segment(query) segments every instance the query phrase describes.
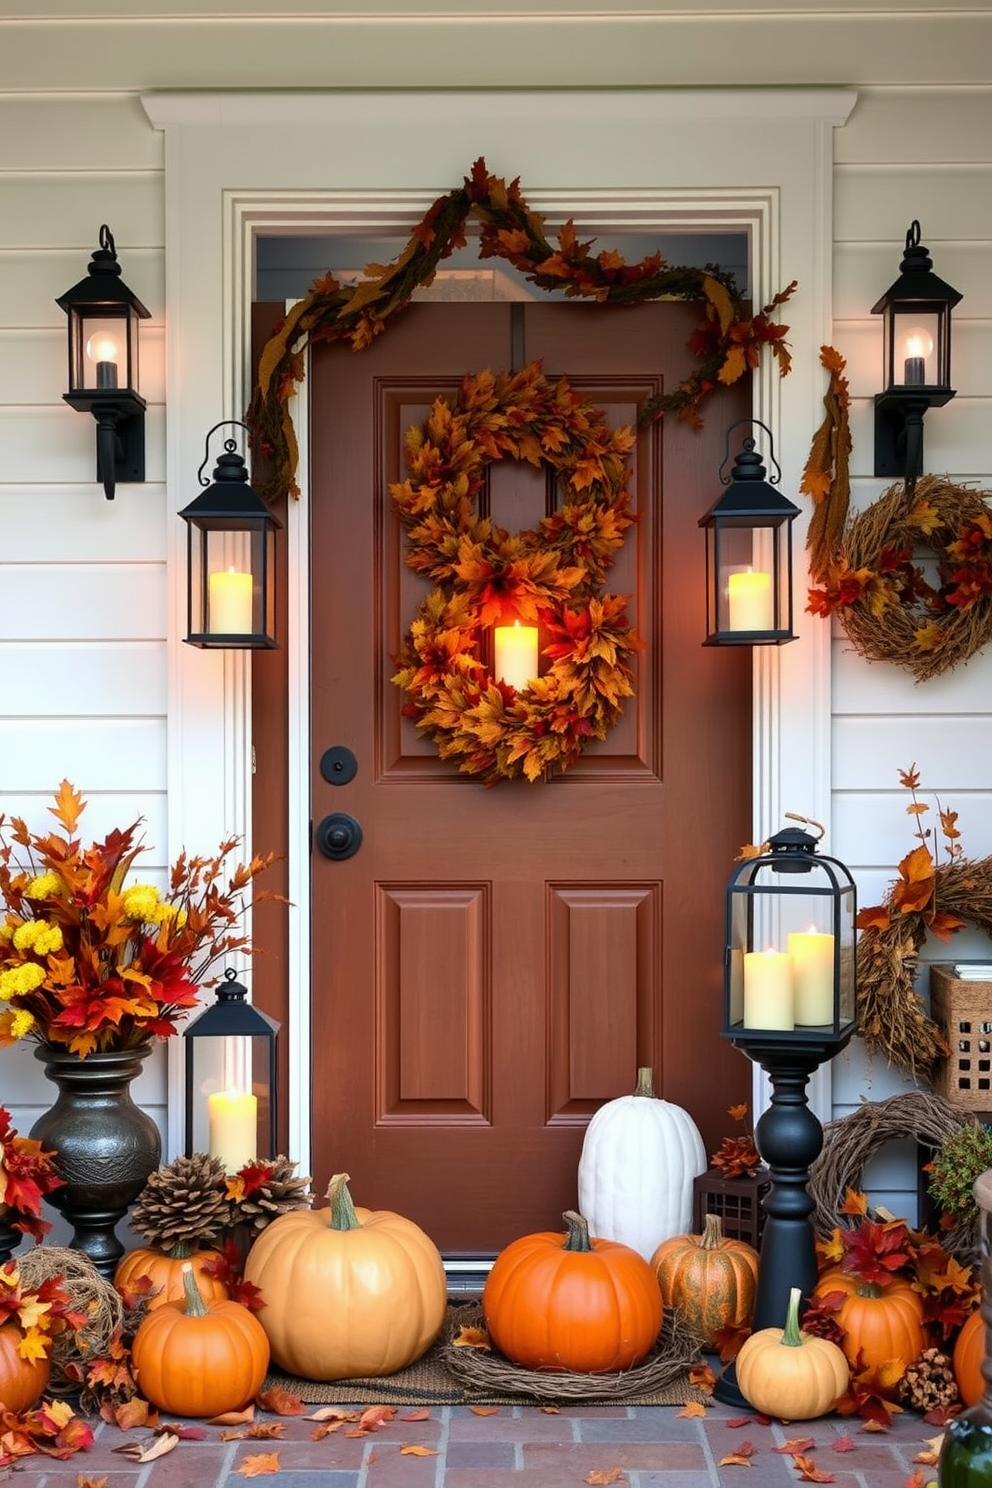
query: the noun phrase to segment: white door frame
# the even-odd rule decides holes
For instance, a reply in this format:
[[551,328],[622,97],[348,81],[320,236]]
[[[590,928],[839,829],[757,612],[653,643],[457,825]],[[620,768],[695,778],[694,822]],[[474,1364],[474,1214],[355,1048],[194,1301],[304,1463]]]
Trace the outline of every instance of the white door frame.
[[[530,206],[552,219],[572,216],[582,234],[637,229],[730,225],[750,231],[754,303],[759,306],[793,278],[799,291],[781,314],[790,327],[794,371],[782,380],[767,357],[754,379],[754,412],[772,430],[786,488],[795,491],[825,390],[817,354],[831,331],[832,131],[847,120],[856,98],[849,90],[637,91],[257,94],[149,94],[142,100],[151,124],[165,131],[168,459],[169,507],[176,512],[190,499],[207,429],[223,418],[241,418],[250,392],[248,333],[255,237],[262,230],[333,233],[347,226],[408,231],[434,198],[457,185],[479,155],[496,175],[518,176]],[[250,837],[251,744],[247,654],[199,652],[183,645],[186,587],[184,529],[176,520],[170,538],[169,855],[232,832]],[[755,650],[753,839],[779,828],[786,810],[830,821],[829,627],[802,612],[804,517],[796,525],[796,643]],[[290,1083],[290,1155],[309,1171],[310,1110],[308,506],[305,458],[286,536],[289,545],[290,787]],[[181,1150],[183,1108],[179,1062],[171,1061],[168,1148]],[[829,1069],[810,1082],[810,1103],[823,1120],[830,1115]],[[306,398],[297,407],[301,450],[306,451]]]

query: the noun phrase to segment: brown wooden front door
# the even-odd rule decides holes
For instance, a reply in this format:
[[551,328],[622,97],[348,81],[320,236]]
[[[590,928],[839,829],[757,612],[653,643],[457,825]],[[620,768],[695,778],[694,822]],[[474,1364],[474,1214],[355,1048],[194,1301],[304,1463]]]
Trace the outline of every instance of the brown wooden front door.
[[[751,1066],[720,1037],[724,889],[735,855],[750,834],[751,652],[704,648],[703,540],[697,521],[716,496],[726,428],[748,411],[746,387],[719,394],[709,404],[702,433],[669,417],[638,437],[634,483],[639,520],[629,534],[607,588],[634,595],[629,613],[647,647],[639,657],[636,691],[619,726],[566,773],[541,783],[504,782],[489,790],[443,763],[401,714],[403,697],[391,681],[393,659],[425,588],[404,564],[403,536],[389,506],[388,482],[401,478],[403,437],[439,392],[454,391],[463,373],[541,357],[546,377],[566,375],[618,424],[633,424],[648,397],[680,378],[696,310],[672,303],[625,309],[549,304],[414,305],[366,351],[315,347],[310,378],[312,446],[312,809],[315,828],[328,813],[345,812],[362,826],[362,846],[346,861],[313,854],[313,1169],[318,1193],[332,1171],[348,1171],[357,1204],[400,1211],[420,1223],[446,1254],[488,1254],[527,1230],[559,1227],[562,1211],[576,1203],[576,1170],[585,1124],[602,1102],[633,1089],[638,1065],[654,1067],[657,1093],[691,1112],[710,1151],[728,1127],[727,1105],[748,1098]],[[530,527],[545,509],[546,481],[529,467],[503,460],[488,467],[492,516],[507,528]],[[337,745],[357,760],[355,777],[337,786],[320,771],[322,756]]]

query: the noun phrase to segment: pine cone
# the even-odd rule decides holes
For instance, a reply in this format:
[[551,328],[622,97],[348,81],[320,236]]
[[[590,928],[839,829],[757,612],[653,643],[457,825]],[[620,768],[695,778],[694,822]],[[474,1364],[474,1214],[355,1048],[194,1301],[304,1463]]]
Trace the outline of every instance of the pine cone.
[[910,1408],[924,1414],[937,1408],[951,1405],[958,1400],[959,1394],[951,1359],[936,1348],[931,1347],[925,1350],[915,1362],[908,1367],[899,1384],[899,1400]]
[[179,1245],[194,1248],[218,1246],[232,1220],[232,1208],[227,1193],[225,1165],[221,1159],[195,1152],[191,1157],[181,1156],[150,1175],[131,1216],[131,1224],[149,1244],[168,1252]]
[[272,1169],[271,1174],[236,1203],[235,1222],[246,1226],[253,1237],[260,1233],[269,1223],[281,1214],[311,1207],[313,1200],[310,1176],[294,1177],[296,1164],[281,1154],[266,1165]]

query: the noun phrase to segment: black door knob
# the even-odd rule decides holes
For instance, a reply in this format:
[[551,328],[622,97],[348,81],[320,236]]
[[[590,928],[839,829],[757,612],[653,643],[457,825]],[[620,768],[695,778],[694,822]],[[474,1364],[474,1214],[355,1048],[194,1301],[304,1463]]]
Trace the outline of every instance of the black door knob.
[[334,860],[344,860],[356,854],[361,846],[363,838],[362,829],[358,821],[349,814],[338,812],[329,815],[322,819],[316,830],[316,839],[319,850],[326,856]]

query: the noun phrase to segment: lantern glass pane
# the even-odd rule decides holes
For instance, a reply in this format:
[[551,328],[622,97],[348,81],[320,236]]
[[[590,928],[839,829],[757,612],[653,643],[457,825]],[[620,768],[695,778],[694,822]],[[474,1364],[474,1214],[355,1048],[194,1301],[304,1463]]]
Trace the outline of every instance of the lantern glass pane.
[[206,533],[206,633],[214,635],[247,635],[259,629],[261,596],[260,577],[261,562],[257,553],[257,532],[212,530]]
[[257,1158],[264,1160],[276,1154],[269,1152],[271,1121],[271,1041],[263,1036],[192,1036],[192,1077],[186,1094],[191,1120],[191,1151],[222,1157],[229,1174]]
[[102,305],[93,307],[75,308],[70,311],[70,392],[95,392],[137,388],[138,371],[137,322],[130,314],[127,306]]
[[946,306],[930,301],[896,301],[888,307],[884,318],[885,372],[887,388],[904,388],[946,386],[949,382],[949,316]]

